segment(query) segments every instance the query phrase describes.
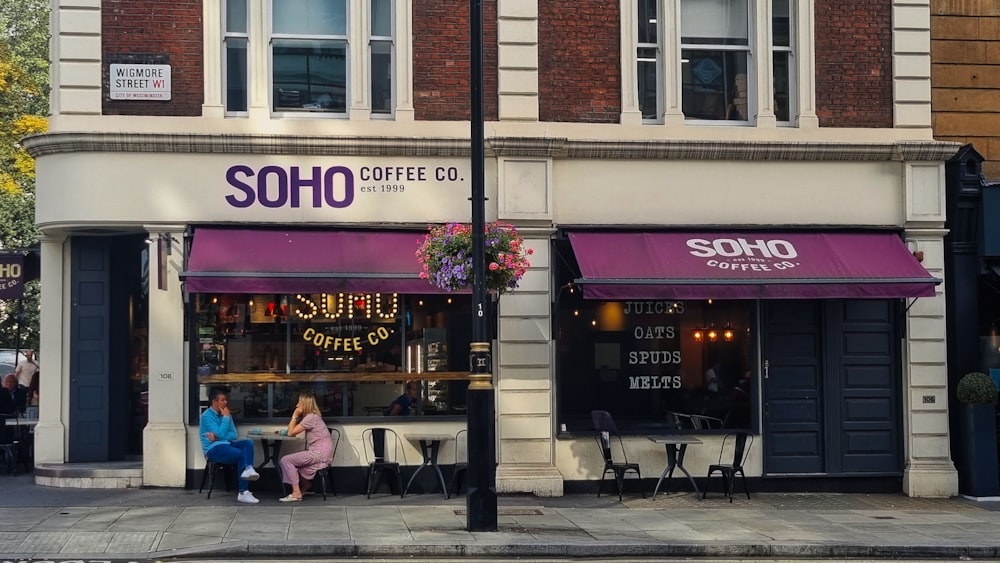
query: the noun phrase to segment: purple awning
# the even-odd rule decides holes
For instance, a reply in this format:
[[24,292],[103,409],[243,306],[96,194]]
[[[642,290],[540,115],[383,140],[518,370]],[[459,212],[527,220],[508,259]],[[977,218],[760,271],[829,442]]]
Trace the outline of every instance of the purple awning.
[[420,232],[359,231],[331,230],[325,231],[206,228],[198,228],[195,232],[186,271],[183,275],[189,292],[242,293],[319,293],[324,292],[443,293],[441,289],[418,277],[422,267],[415,254],[423,238]]
[[764,299],[929,297],[935,295],[935,285],[942,281],[931,276],[915,258],[898,236],[890,233],[833,233],[683,232],[625,232],[605,233],[578,232],[568,234],[581,271],[581,278],[575,281],[583,286],[584,296],[593,299]]

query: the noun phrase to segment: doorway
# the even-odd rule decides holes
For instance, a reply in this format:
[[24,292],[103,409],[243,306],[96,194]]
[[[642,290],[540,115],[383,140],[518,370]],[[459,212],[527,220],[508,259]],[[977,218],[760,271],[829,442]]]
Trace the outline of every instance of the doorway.
[[898,300],[780,300],[763,302],[763,333],[762,338],[764,471],[766,475],[893,475],[902,473],[900,336],[897,321],[901,316]]

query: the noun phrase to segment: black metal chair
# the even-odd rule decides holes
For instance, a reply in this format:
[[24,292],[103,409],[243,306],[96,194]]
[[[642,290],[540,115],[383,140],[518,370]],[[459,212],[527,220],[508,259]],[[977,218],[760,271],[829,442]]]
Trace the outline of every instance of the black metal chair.
[[206,464],[203,473],[201,483],[199,490],[199,494],[204,490],[207,483],[208,492],[207,499],[210,499],[214,488],[216,474],[221,471],[225,482],[227,492],[232,492],[232,485],[231,476],[236,478],[238,468],[237,464],[228,464],[220,462],[206,460]]
[[[743,466],[748,456],[754,437],[748,433],[741,432],[734,434],[728,434],[724,437],[720,451],[718,463],[709,465],[705,486],[702,495],[702,499],[706,498],[711,482],[711,477],[714,472],[719,471],[723,481],[724,492],[732,503],[735,486],[735,480],[737,473],[741,477],[745,493],[749,501],[750,497]],[[731,463],[721,463],[726,452],[727,446],[732,441],[733,457]]]
[[[455,463],[450,485],[449,483],[449,491],[453,489],[456,496],[460,494],[461,486],[468,470],[468,452],[467,429],[462,429],[456,434],[455,443]],[[449,499],[451,495],[450,491],[448,497]]]
[[331,439],[333,446],[330,462],[328,466],[316,472],[316,477],[319,478],[322,497],[324,501],[327,499],[327,482],[329,479],[331,495],[337,497],[332,472],[333,464],[339,444],[341,438],[341,434],[339,430],[335,428],[329,427],[329,431],[331,435]]
[[[593,410],[591,414],[593,426],[596,433],[595,438],[599,446],[604,462],[604,467],[601,480],[598,487],[598,498],[600,496],[606,474],[611,471],[614,475],[619,499],[621,502],[624,485],[624,477],[627,472],[632,471],[641,479],[639,463],[629,463],[621,436],[613,419],[607,411],[599,410]],[[615,461],[612,451],[612,444],[616,439],[623,461]]]
[[[370,499],[372,493],[376,491],[378,485],[387,474],[393,474],[401,499],[404,493],[401,476],[401,466],[398,460],[402,457],[404,466],[406,464],[405,453],[402,448],[402,443],[397,433],[391,429],[379,427],[365,429],[362,435],[363,445],[368,463],[366,496]],[[391,449],[386,441],[389,435],[392,439]],[[389,486],[392,493],[392,481],[389,481]]]

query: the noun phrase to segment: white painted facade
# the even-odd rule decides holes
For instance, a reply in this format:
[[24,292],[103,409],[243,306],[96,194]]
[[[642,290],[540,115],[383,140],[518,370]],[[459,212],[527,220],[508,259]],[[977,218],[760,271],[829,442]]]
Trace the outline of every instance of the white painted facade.
[[[765,108],[756,126],[690,126],[669,111],[663,125],[642,125],[638,116],[632,62],[623,54],[623,102],[620,126],[538,122],[538,9],[534,0],[499,0],[499,121],[487,123],[487,217],[516,223],[536,253],[519,289],[501,299],[496,363],[498,491],[560,495],[565,481],[598,479],[601,466],[592,438],[557,439],[551,312],[553,294],[549,238],[560,226],[716,227],[896,228],[934,276],[943,279],[944,162],[957,147],[932,141],[930,124],[929,2],[908,2],[894,6],[894,129],[833,129],[818,127],[812,81],[803,81],[796,127],[776,127]],[[307,226],[383,225],[417,227],[431,223],[469,220],[468,184],[429,181],[404,198],[360,198],[349,209],[234,208],[225,204],[225,170],[234,164],[295,166],[455,166],[468,171],[468,123],[414,121],[408,80],[398,86],[395,120],[374,119],[361,108],[348,119],[272,119],[265,104],[240,119],[223,115],[217,52],[206,53],[205,110],[201,118],[101,116],[100,0],[53,0],[53,88],[50,133],[26,142],[38,159],[37,221],[45,236],[42,241],[42,343],[46,366],[36,444],[37,462],[61,463],[67,460],[69,416],[69,255],[67,237],[93,228],[182,237],[187,225],[235,223]],[[908,309],[903,364],[905,460],[904,493],[914,496],[949,496],[957,493],[957,478],[949,450],[944,285],[935,297],[918,299]],[[187,424],[191,379],[183,335],[182,256],[169,256],[166,289],[150,289],[149,423],[144,432],[144,484],[183,487],[186,471],[204,465],[196,429]],[[626,443],[648,477],[658,475],[665,461],[662,446],[637,438]],[[696,477],[718,459],[718,437],[706,437],[705,445],[688,450],[687,466]],[[361,465],[361,425],[347,424],[337,465]],[[218,45],[218,0],[205,2],[206,45]],[[811,50],[805,41],[798,67],[803,76],[813,75]],[[748,465],[750,475],[762,475],[760,443],[756,441]],[[796,0],[801,13],[811,15],[812,1]],[[458,428],[427,422],[427,429],[454,432]],[[259,148],[278,144],[287,147],[275,155]],[[812,21],[805,17],[799,28],[810,37]],[[633,18],[630,1],[622,0],[623,12]],[[622,53],[636,51],[625,38]],[[452,462],[446,447],[441,462]],[[420,459],[416,448],[406,456]]]

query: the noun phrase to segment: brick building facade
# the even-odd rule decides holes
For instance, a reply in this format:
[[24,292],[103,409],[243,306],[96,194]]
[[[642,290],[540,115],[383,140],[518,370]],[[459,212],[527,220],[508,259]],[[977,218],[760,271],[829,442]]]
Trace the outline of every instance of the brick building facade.
[[[497,491],[553,495],[594,488],[602,465],[590,431],[592,409],[613,411],[647,477],[663,469],[663,447],[643,437],[679,420],[704,420],[707,426],[679,428],[703,440],[686,458],[693,474],[715,461],[726,432],[757,435],[746,464],[758,487],[794,491],[812,486],[901,490],[916,497],[953,495],[956,474],[949,458],[942,285],[943,163],[957,147],[931,138],[929,3],[811,0],[760,2],[490,0],[483,3],[487,217],[516,225],[535,254],[519,287],[499,300],[493,372],[496,391]],[[51,132],[25,141],[38,160],[38,224],[43,233],[42,345],[47,356],[36,459],[53,465],[141,456],[145,485],[189,485],[204,464],[196,428],[211,384],[230,385],[239,425],[272,428],[288,397],[307,389],[318,395],[345,440],[332,464],[346,491],[364,481],[364,430],[378,424],[453,435],[463,427],[465,295],[441,297],[428,285],[410,286],[407,245],[434,224],[469,221],[469,4],[455,0],[368,0],[362,10],[309,0],[278,12],[268,0],[213,0],[171,3],[62,0],[55,11]],[[846,274],[797,279],[795,257],[820,244],[844,245],[855,236],[885,250],[871,272],[845,261]],[[170,100],[111,100],[109,64],[170,65]],[[676,236],[688,237],[684,256],[728,256],[694,278],[674,279],[658,253]],[[380,348],[339,357],[321,343],[351,330],[377,348],[382,328],[401,337],[396,360],[374,360]],[[397,422],[380,414],[406,377],[422,380],[419,416]],[[322,244],[309,252],[293,245],[327,235],[360,250],[337,254]],[[130,436],[114,430],[124,415],[143,433]],[[447,466],[462,454],[448,450],[440,460]],[[108,400],[81,407],[82,394]],[[404,443],[409,458],[420,459],[414,444]],[[134,404],[124,413],[102,405]]]

